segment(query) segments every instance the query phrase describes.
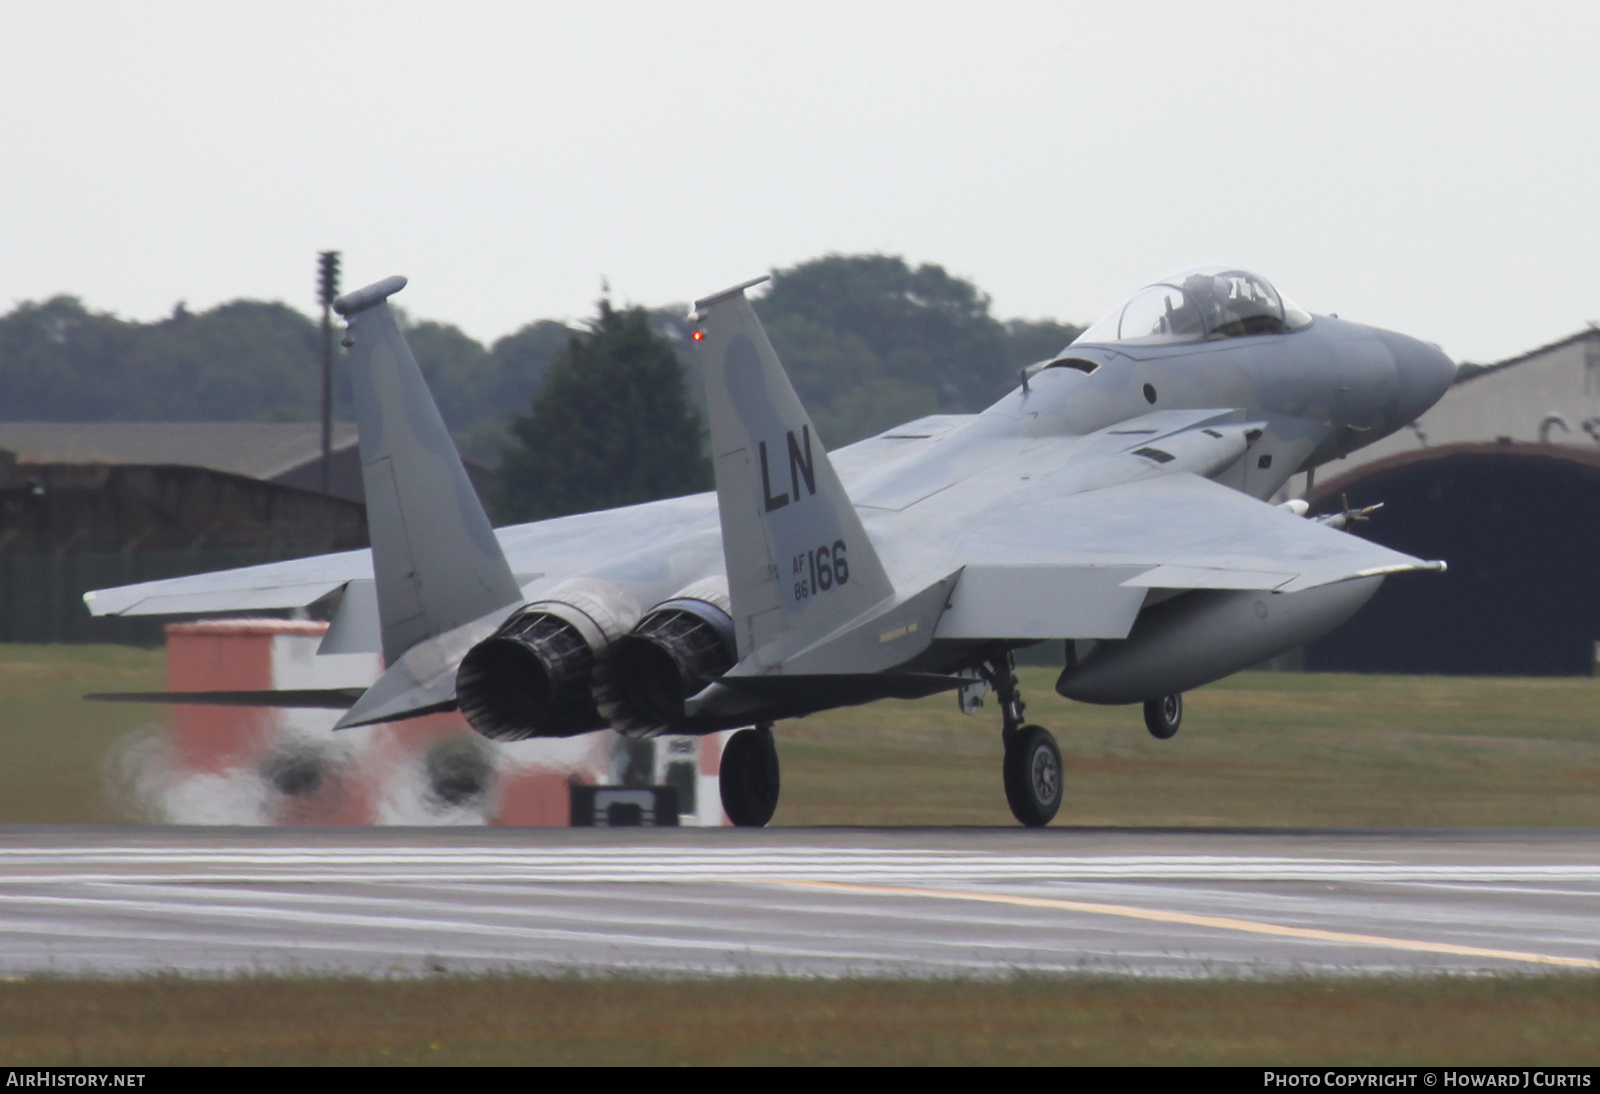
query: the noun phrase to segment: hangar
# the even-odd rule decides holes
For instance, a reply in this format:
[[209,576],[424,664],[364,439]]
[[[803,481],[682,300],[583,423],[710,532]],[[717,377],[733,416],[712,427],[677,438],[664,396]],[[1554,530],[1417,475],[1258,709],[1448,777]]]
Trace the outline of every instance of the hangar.
[[[322,493],[320,422],[0,422],[0,642],[106,641],[159,643],[160,625],[149,621],[90,619],[80,596],[86,589],[364,547],[368,538],[355,424],[334,423],[327,493]],[[482,498],[493,490],[494,472],[468,461],[467,472]]]
[[1306,649],[1305,666],[1312,670],[1458,674],[1572,675],[1594,673],[1600,620],[1600,329],[1593,327],[1493,366],[1464,366],[1456,384],[1433,409],[1396,434],[1324,469],[1307,493],[1314,512],[1385,503],[1360,534],[1397,550],[1449,562],[1449,573],[1390,580],[1356,618]]
[[[309,490],[292,478],[320,462],[320,425],[296,423],[21,423],[0,423],[0,642],[110,641],[155,644],[163,640],[159,623],[120,620],[110,626],[87,615],[81,593],[112,580],[146,580],[367,545],[363,500]],[[336,458],[344,448],[354,453],[354,427],[344,427],[348,440],[336,433]]]

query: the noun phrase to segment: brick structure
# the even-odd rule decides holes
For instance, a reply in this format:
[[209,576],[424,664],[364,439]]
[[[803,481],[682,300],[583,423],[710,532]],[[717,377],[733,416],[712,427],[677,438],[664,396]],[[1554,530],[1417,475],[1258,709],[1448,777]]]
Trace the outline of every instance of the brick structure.
[[[619,785],[640,780],[679,785],[682,798],[694,797],[696,809],[680,818],[683,824],[725,824],[716,787],[722,735],[699,738],[671,737],[628,743],[608,730],[560,740],[542,739],[500,745],[477,736],[456,712],[334,733],[337,710],[174,705],[160,759],[145,770],[144,800],[154,800],[162,819],[175,822],[299,825],[359,825],[409,823],[565,826],[569,823],[571,784]],[[316,654],[326,623],[269,619],[234,619],[167,625],[168,687],[175,691],[249,691],[367,686],[383,668],[377,654]]]

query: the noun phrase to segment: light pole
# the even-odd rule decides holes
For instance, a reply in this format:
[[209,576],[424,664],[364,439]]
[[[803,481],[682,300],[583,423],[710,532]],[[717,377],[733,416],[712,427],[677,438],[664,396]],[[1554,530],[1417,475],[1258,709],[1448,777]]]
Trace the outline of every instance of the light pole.
[[320,478],[323,494],[330,493],[332,441],[333,389],[332,381],[333,339],[331,307],[338,294],[340,255],[338,251],[319,252],[319,296],[322,307],[321,325],[323,349],[321,446],[322,453]]

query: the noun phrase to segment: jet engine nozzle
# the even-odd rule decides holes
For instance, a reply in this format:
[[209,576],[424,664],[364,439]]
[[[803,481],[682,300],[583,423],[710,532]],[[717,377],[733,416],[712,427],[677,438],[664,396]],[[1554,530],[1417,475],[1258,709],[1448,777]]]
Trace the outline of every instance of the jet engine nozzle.
[[471,649],[461,662],[456,679],[457,700],[464,716],[478,733],[497,740],[568,736],[603,728],[608,724],[596,708],[591,692],[591,677],[597,656],[639,619],[639,606],[626,591],[609,583],[590,581],[559,587],[551,592],[561,597],[528,604],[512,615],[497,632]]
[[546,612],[525,610],[517,614],[494,635],[475,646],[463,659],[457,674],[457,696],[462,713],[477,732],[492,739],[507,741],[537,736],[565,736],[604,727],[589,694],[589,676],[594,664],[594,652],[572,624]]
[[698,597],[681,596],[664,602],[647,612],[634,630],[613,644],[595,664],[593,695],[599,710],[613,729],[629,735],[650,735],[667,729],[685,717],[685,703],[736,663],[734,627],[726,606],[726,593],[720,595],[721,604]]

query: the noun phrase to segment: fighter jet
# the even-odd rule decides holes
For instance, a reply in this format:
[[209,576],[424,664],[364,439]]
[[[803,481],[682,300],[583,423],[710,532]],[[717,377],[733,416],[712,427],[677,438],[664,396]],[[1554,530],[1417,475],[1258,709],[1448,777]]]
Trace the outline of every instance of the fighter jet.
[[632,737],[731,730],[720,771],[724,809],[735,824],[764,826],[774,814],[781,785],[773,725],[827,708],[952,691],[969,714],[995,694],[1005,743],[1002,786],[1021,824],[1047,825],[1063,801],[1063,761],[1052,733],[1025,720],[1013,651],[1044,641],[1064,643],[1058,693],[1091,704],[1142,704],[1150,733],[1168,739],[1180,728],[1183,693],[1317,638],[1356,612],[1390,573],[1444,569],[1341,531],[1346,515],[1309,519],[1303,502],[1270,503],[1288,480],[1382,437],[1418,417],[1450,387],[1456,366],[1433,345],[1298,308],[1260,275],[1218,265],[1184,270],[1140,290],[1055,356],[1023,370],[1016,389],[980,414],[927,416],[834,452],[826,452],[746,294],[762,277],[698,299],[690,316],[705,392],[716,492],[492,530],[387,301],[407,283],[396,276],[342,296],[372,549],[90,592],[84,597],[94,615],[185,615],[295,608],[338,597],[321,652],[382,651],[387,669],[366,691],[164,694],[164,700],[342,707],[341,729],[458,708],[477,731],[498,741],[612,730]]

